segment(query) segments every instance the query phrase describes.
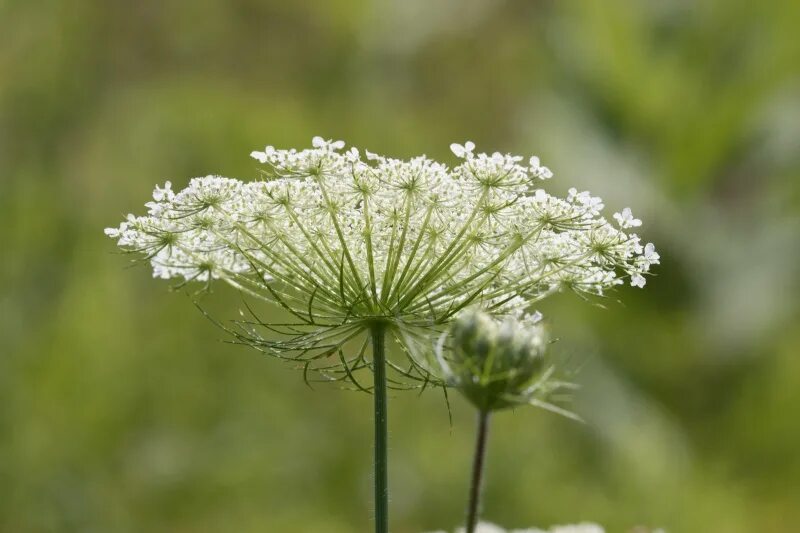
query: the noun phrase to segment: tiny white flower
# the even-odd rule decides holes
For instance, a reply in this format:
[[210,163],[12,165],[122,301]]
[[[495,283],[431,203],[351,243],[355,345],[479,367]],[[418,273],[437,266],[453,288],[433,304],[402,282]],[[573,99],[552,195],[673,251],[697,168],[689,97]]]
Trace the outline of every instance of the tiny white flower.
[[553,174],[551,170],[546,166],[542,166],[539,157],[536,156],[532,156],[529,161],[531,174],[536,177],[543,180],[552,178]]
[[647,243],[644,248],[641,260],[644,268],[649,269],[650,265],[659,264],[660,260],[660,255],[656,251],[655,247],[653,243]]
[[619,226],[624,229],[633,227],[637,227],[642,225],[642,221],[633,217],[631,209],[629,207],[625,207],[621,213],[614,213],[613,215],[614,219],[618,222]]
[[570,188],[568,191],[567,201],[574,203],[576,202],[585,208],[585,215],[592,217],[598,216],[604,207],[603,199],[599,197],[593,197],[589,191],[578,192],[576,188]]
[[256,151],[252,151],[250,154],[251,157],[257,160],[262,164],[267,162],[268,158],[266,153],[264,152]]
[[326,140],[320,136],[315,136],[312,140],[312,147],[319,149],[327,149],[331,151],[341,150],[345,146],[345,142],[341,140],[334,141],[330,140]]
[[570,187],[568,190],[568,194],[566,200],[569,202],[573,202],[579,193],[575,187]]
[[359,150],[355,147],[351,147],[349,151],[345,154],[346,159],[350,162],[352,163],[360,160],[360,155]]
[[153,199],[160,202],[164,200],[170,200],[174,197],[174,193],[171,189],[172,185],[170,181],[166,181],[166,182],[163,188],[156,186],[153,193]]
[[467,141],[463,146],[457,143],[453,143],[449,146],[452,152],[456,157],[464,159],[472,157],[472,153],[476,145],[471,141]]
[[630,283],[634,287],[643,288],[646,283],[646,278],[639,273],[632,273]]

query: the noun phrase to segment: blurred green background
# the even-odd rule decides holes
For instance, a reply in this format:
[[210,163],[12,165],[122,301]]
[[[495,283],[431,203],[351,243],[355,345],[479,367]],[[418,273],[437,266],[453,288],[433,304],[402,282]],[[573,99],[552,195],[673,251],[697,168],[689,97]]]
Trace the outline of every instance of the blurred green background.
[[[265,145],[304,146],[317,134],[402,158],[422,153],[452,161],[448,143],[473,139],[481,150],[538,154],[557,174],[547,187],[559,193],[574,185],[602,195],[611,211],[629,205],[645,222],[641,235],[657,244],[664,260],[643,292],[623,287],[603,309],[564,293],[541,305],[561,340],[554,349],[581,367],[576,408],[589,422],[583,426],[532,408],[496,416],[490,448],[485,517],[511,527],[594,520],[619,533],[639,524],[664,526],[671,532],[792,532],[800,530],[800,37],[800,3],[794,0],[560,1],[451,0],[223,1],[0,1],[0,532],[369,532],[371,511],[371,397],[330,387],[308,390],[297,371],[244,348],[218,342],[225,337],[195,310],[189,297],[128,263],[102,231],[130,212],[141,212],[154,184],[170,179],[180,188],[193,176],[215,173],[247,179],[258,176],[249,152]],[[452,428],[440,392],[397,394],[390,403],[392,527],[398,533],[453,527],[462,520],[474,424],[471,408],[454,398]],[[220,318],[234,318],[241,303],[221,285],[203,301]]]

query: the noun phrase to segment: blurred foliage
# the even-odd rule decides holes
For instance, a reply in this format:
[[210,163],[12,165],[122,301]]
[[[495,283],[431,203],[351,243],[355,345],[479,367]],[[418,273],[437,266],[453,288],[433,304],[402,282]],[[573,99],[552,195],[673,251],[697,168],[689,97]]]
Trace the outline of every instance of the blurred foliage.
[[[211,1],[1,0],[0,13],[0,530],[11,532],[369,531],[372,405],[368,396],[322,386],[311,392],[294,369],[227,343],[180,292],[171,294],[143,268],[129,270],[101,230],[141,207],[155,183],[170,179],[181,187],[191,176],[215,173],[245,178],[258,176],[248,152],[264,145],[305,146],[315,133],[402,157],[420,153],[448,159],[448,143],[472,138],[480,149],[536,153],[555,171],[554,191],[575,185],[602,195],[612,210],[629,204],[646,223],[641,233],[658,244],[664,261],[644,291],[622,289],[601,308],[564,293],[541,306],[561,341],[554,347],[580,369],[577,408],[588,421],[584,427],[540,411],[521,410],[496,416],[490,448],[485,518],[511,526],[594,520],[608,525],[610,533],[649,523],[676,532],[792,532],[800,525],[800,328],[800,40],[797,35],[800,4],[794,0],[624,1],[587,2],[468,0]],[[401,533],[451,527],[462,519],[473,427],[471,408],[454,398],[452,428],[440,393],[397,394],[390,406],[393,530]],[[221,287],[202,301],[217,317],[234,318],[240,305],[237,295]]]

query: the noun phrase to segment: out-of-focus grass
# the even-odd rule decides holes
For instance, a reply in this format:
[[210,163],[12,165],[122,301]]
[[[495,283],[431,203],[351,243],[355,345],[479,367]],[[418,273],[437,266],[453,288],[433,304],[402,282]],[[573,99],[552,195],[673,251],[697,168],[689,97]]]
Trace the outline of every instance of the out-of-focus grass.
[[[557,174],[553,191],[577,184],[603,196],[611,209],[629,205],[646,222],[641,234],[658,244],[664,261],[643,292],[623,288],[600,309],[564,293],[541,305],[561,340],[555,348],[582,368],[576,405],[589,422],[583,427],[531,409],[497,416],[491,445],[485,516],[510,526],[596,520],[619,532],[636,524],[665,525],[671,532],[791,532],[800,521],[800,447],[800,346],[798,296],[800,285],[800,43],[795,32],[800,6],[792,0],[672,2],[337,1],[333,2],[87,2],[0,1],[0,531],[73,531],[367,531],[370,511],[370,398],[326,387],[311,392],[295,370],[226,343],[183,293],[170,293],[143,268],[131,269],[101,232],[130,211],[139,211],[155,182],[170,179],[181,187],[191,176],[217,173],[244,178],[258,176],[248,152],[267,144],[298,147],[317,133],[401,157],[421,153],[447,159],[449,142],[473,139],[480,149],[538,153]],[[452,429],[440,393],[398,394],[391,402],[393,531],[449,528],[461,519],[473,423],[468,406],[454,399]],[[220,318],[235,318],[239,297],[222,286],[202,300]]]

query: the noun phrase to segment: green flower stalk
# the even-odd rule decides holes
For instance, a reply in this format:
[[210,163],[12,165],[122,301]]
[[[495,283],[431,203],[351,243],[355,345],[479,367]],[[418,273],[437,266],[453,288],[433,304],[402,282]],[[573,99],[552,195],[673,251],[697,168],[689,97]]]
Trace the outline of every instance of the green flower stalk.
[[[639,223],[628,211],[619,215],[617,226],[600,216],[602,200],[573,189],[565,200],[553,197],[538,186],[553,174],[533,156],[526,163],[522,157],[506,154],[474,154],[474,143],[450,146],[460,163],[452,168],[423,156],[404,161],[344,147],[344,143],[314,137],[311,148],[282,150],[271,147],[250,154],[263,165],[262,180],[247,182],[216,176],[194,178],[184,190],[174,192],[169,182],[155,190],[145,216],[130,215],[117,227],[105,231],[118,245],[152,264],[153,276],[185,283],[223,281],[250,297],[276,305],[292,318],[279,323],[262,320],[254,311],[228,328],[238,341],[285,360],[299,364],[307,381],[312,374],[325,381],[347,382],[356,389],[375,394],[376,448],[376,532],[388,531],[386,463],[386,388],[422,388],[430,384],[442,385],[430,345],[467,306],[478,306],[494,314],[520,316],[538,300],[563,288],[597,295],[627,279],[639,287],[658,255],[652,245],[642,246],[638,236],[622,231]],[[386,346],[391,340],[402,349],[391,357]],[[372,373],[372,385],[362,381],[363,373]]]

